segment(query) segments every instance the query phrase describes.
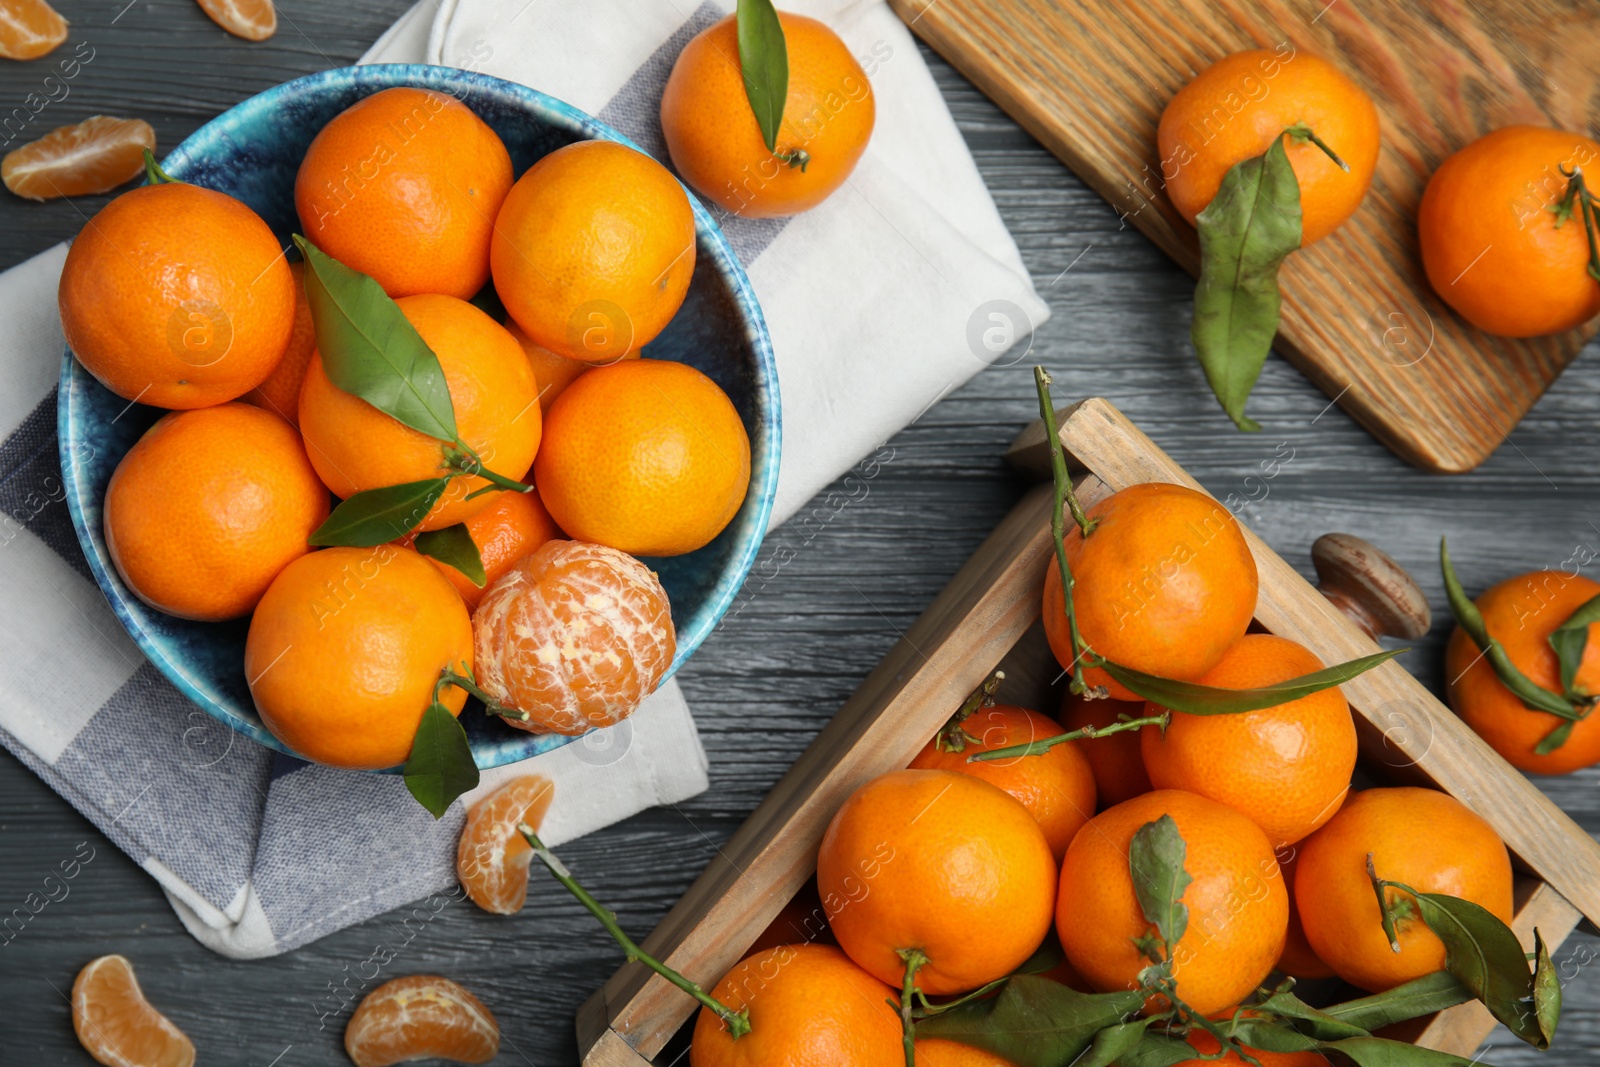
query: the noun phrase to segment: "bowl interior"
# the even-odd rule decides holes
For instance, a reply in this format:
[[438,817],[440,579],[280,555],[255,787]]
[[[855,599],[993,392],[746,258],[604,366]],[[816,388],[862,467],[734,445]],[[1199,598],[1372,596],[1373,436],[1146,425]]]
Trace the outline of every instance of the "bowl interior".
[[[578,140],[599,138],[632,144],[609,127],[564,103],[517,84],[450,68],[415,65],[373,65],[329,71],[292,81],[252,98],[202,127],[163,162],[174,177],[233,195],[260,214],[285,245],[298,226],[293,200],[294,179],[305,150],[322,126],[359,98],[403,84],[449,92],[474,110],[504,140],[517,175],[549,151]],[[698,230],[696,265],[687,298],[670,325],[644,351],[645,357],[682,361],[710,376],[732,399],[751,439],[752,469],[749,493],[734,521],[709,545],[689,555],[645,561],[658,572],[671,600],[678,645],[669,676],[690,656],[721,619],[747,574],[764,534],[776,485],[780,432],[776,376],[769,338],[749,282],[714,221],[691,194]],[[125,401],[99,384],[67,351],[62,366],[58,413],[61,459],[69,510],[92,571],[120,620],[153,663],[194,702],[230,727],[275,750],[293,753],[265,729],[253,706],[242,669],[247,620],[218,624],[189,622],[153,610],[130,593],[110,563],[102,531],[102,500],[111,475],[128,449],[164,411]],[[519,732],[469,706],[463,716],[479,767],[499,766],[560,746],[573,738]]]

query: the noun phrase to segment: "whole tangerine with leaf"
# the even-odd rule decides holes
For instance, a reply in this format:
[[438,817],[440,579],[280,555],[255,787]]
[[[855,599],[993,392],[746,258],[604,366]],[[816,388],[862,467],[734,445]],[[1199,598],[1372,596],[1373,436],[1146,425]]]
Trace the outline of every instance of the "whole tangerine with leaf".
[[420,1059],[443,1059],[466,1064],[486,1064],[497,1056],[501,1039],[500,1026],[492,1013],[475,995],[450,979],[434,975],[411,975],[387,980],[366,995],[351,1016],[344,1033],[344,1049],[356,1067],[384,1067]]
[[733,215],[755,218],[792,215],[816,207],[846,182],[865,151],[875,124],[875,100],[868,76],[845,42],[823,22],[798,14],[774,11],[770,0],[755,0],[696,35],[680,52],[662,94],[659,118],[673,165],[691,187]]
[[306,237],[329,255],[376,280],[391,297],[438,293],[467,300],[489,280],[489,251],[495,220],[512,184],[512,164],[506,148],[494,131],[466,105],[445,92],[412,87],[384,89],[352,105],[324,126],[309,146],[295,179],[295,205]]
[[684,302],[696,263],[696,221],[684,187],[659,162],[636,150],[611,141],[580,141],[549,152],[516,181],[495,219],[489,255],[495,287],[510,316],[532,342],[559,355],[591,363],[607,363],[624,358],[657,338]]
[[309,551],[307,540],[329,515],[329,497],[293,427],[275,414],[237,402],[168,414],[156,422],[121,459],[107,486],[102,517],[108,554],[122,579],[141,600],[168,614],[201,621],[219,621],[249,615],[282,569]]
[[1009,974],[1038,948],[1050,928],[1057,868],[1043,830],[1021,802],[995,786],[972,776],[943,770],[903,770],[879,776],[854,791],[831,820],[818,850],[818,885],[832,930],[846,953],[869,973],[899,989],[909,969],[916,986],[929,996],[968,991]]
[[[1194,682],[1217,665],[1227,650],[1245,633],[1256,608],[1259,581],[1254,558],[1236,519],[1217,500],[1184,486],[1152,482],[1128,486],[1097,503],[1084,512],[1091,532],[1069,523],[1063,545],[1075,581],[1074,606],[1079,634],[1090,651],[1118,665],[1165,678]],[[1043,622],[1050,646],[1062,668],[1072,670],[1079,661],[1067,615],[1059,566],[1053,553],[1047,562],[1043,596]],[[1097,665],[1083,671],[1088,686],[1104,687],[1115,700],[1134,701],[1138,696]]]
[[1600,143],[1583,134],[1519,124],[1492,131],[1449,155],[1430,176],[1417,213],[1418,240],[1424,268],[1435,294],[1471,324],[1491,334],[1512,337],[1538,336],[1576,328],[1600,312],[1600,254],[1594,234],[1595,209],[1587,176],[1600,172]]
[[[1174,711],[1166,729],[1152,727],[1140,732],[1143,762],[1156,789],[1179,789],[1209,797],[1243,813],[1265,832],[1275,849],[1297,842],[1333,817],[1348,791],[1357,756],[1357,731],[1347,702],[1336,686],[1274,706],[1242,713],[1203,715]],[[1198,680],[1199,684],[1224,689],[1260,689],[1323,670],[1325,666],[1314,653],[1294,641],[1268,634],[1246,634],[1226,650],[1221,661]],[[1147,707],[1150,715],[1165,710],[1152,703]]]
[[220,192],[165,178],[150,160],[154,182],[117,197],[91,219],[69,248],[58,288],[59,311],[67,343],[85,369],[119,397],[173,410],[205,407],[235,399],[264,381],[284,354],[294,322],[294,282],[277,239],[260,217],[245,204]]

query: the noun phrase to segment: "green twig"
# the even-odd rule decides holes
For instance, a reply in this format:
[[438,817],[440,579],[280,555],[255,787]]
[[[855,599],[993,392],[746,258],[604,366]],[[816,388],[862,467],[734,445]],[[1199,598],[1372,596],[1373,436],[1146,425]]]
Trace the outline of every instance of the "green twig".
[[1316,135],[1310,126],[1303,124],[1298,124],[1285,130],[1293,139],[1299,142],[1310,142],[1323,151],[1342,171],[1349,173],[1351,168],[1330,146]]
[[176,183],[176,179],[172,178],[156,161],[152,151],[146,147],[143,152],[145,171],[148,183],[152,185]]
[[443,669],[435,688],[435,699],[438,699],[438,690],[445,685],[453,685],[478,698],[484,705],[487,713],[509,719],[526,722],[531,718],[528,712],[506,706],[502,704],[476,684],[474,679],[469,675],[459,674],[447,667]]
[[915,1022],[913,1013],[914,997],[921,992],[915,984],[915,977],[918,970],[930,961],[920,949],[901,949],[896,952],[904,962],[905,968],[899,1010],[902,1022],[904,1055],[906,1067],[915,1067]]
[[1373,854],[1369,852],[1366,859],[1367,872],[1377,898],[1384,932],[1394,953],[1401,952],[1395,920],[1386,896],[1386,890],[1390,883],[1383,880],[1376,873]]
[[1067,615],[1074,657],[1070,668],[1073,678],[1069,689],[1076,694],[1085,695],[1089,688],[1083,676],[1083,658],[1089,650],[1079,631],[1073,600],[1074,582],[1064,545],[1065,529],[1065,510],[1069,508],[1083,537],[1090,536],[1096,524],[1087,518],[1073,492],[1057,427],[1049,389],[1052,380],[1047,370],[1041,364],[1033,369],[1051,460],[1054,494],[1051,528],[1057,564],[1062,582],[1065,614]]
[[978,743],[980,739],[965,732],[963,724],[978,711],[994,705],[996,695],[1005,678],[1004,671],[995,671],[967,697],[935,737],[935,746],[940,751],[959,753],[965,750],[966,745]]
[[[478,477],[490,482],[493,488],[522,493],[529,493],[535,491],[532,486],[497,473],[483,466],[481,459],[473,450],[459,440],[445,447],[446,465],[448,469],[470,476]],[[492,491],[490,487],[483,487],[469,495],[468,499],[488,491]]]
[[1160,715],[1122,720],[1103,727],[1088,726],[1069,732],[1020,744],[973,754],[969,756],[967,762],[982,762],[1011,757],[1042,755],[1057,745],[1080,739],[1091,739],[1154,725],[1165,730],[1170,721],[1170,712],[1164,712]]

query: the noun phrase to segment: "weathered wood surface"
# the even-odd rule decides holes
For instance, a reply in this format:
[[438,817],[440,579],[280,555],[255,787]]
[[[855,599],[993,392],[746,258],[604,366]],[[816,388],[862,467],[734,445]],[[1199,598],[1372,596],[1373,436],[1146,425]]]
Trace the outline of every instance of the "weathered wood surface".
[[[1155,133],[1161,111],[1178,88],[1219,57],[1246,48],[1278,49],[1283,57],[1310,51],[1336,63],[1374,98],[1382,119],[1383,152],[1364,206],[1340,231],[1287,260],[1281,278],[1285,298],[1278,350],[1399,455],[1430,470],[1460,472],[1481,463],[1576,354],[1594,328],[1525,342],[1494,338],[1472,328],[1433,295],[1422,272],[1415,241],[1415,213],[1428,177],[1444,156],[1486,132],[1513,122],[1587,131],[1600,95],[1600,10],[1582,0],[1555,0],[1352,4],[1345,0],[1166,0],[1131,5],[1113,0],[890,0],[914,30],[1005,108],[1134,225],[1191,272],[1199,265],[1196,235],[1164,196]],[[1272,86],[1265,80],[1241,88],[1238,108]]]
[[[1056,374],[1058,397],[1105,395],[1217,496],[1237,495],[1251,528],[1309,577],[1308,546],[1322,532],[1345,529],[1372,539],[1421,577],[1439,620],[1405,665],[1438,691],[1446,614],[1435,562],[1438,535],[1447,533],[1462,577],[1474,591],[1524,568],[1561,565],[1579,546],[1600,554],[1600,469],[1600,386],[1589,354],[1557,382],[1495,455],[1470,476],[1432,478],[1394,458],[1284,361],[1269,360],[1253,403],[1263,434],[1238,435],[1211,401],[1187,345],[1192,280],[960,76],[929,59],[1054,318],[1036,332],[1030,355],[980,375],[886,444],[866,491],[770,535],[742,611],[709,640],[682,675],[712,761],[710,792],[563,848],[562,855],[636,937],[649,933],[862,680],[1025,491],[999,455],[1037,411],[1027,365],[1039,358]],[[314,1005],[388,930],[381,917],[278,959],[235,964],[211,954],[184,933],[153,883],[16,761],[0,755],[0,911],[16,906],[84,839],[98,850],[65,901],[48,906],[0,955],[0,1064],[90,1065],[73,1039],[63,991],[82,962],[110,950],[129,954],[156,1002],[194,1036],[206,1061],[264,1067],[342,1066],[341,1018],[322,1029]],[[119,4],[61,1],[60,8],[98,52],[67,100],[46,110],[41,126],[101,113],[138,113],[153,123],[166,147],[232,102],[298,74],[350,61],[406,6],[406,0],[282,1],[283,30],[260,47],[227,39],[185,0],[140,0],[112,27]],[[507,1040],[500,1062],[546,1066],[574,1063],[573,1013],[616,970],[621,958],[585,912],[551,881],[536,877],[525,912],[507,920],[449,906],[414,940],[394,973],[445,972],[481,994],[503,1023]],[[1563,1028],[1554,1052],[1539,1055],[1498,1030],[1485,1063],[1569,1067],[1594,1063],[1600,1042],[1600,942],[1579,932],[1556,957],[1569,983]],[[72,204],[31,205],[0,196],[0,268],[74,233],[81,221]],[[1600,774],[1538,782],[1591,833],[1600,830]],[[0,112],[18,106],[42,76],[25,65],[0,63]]]

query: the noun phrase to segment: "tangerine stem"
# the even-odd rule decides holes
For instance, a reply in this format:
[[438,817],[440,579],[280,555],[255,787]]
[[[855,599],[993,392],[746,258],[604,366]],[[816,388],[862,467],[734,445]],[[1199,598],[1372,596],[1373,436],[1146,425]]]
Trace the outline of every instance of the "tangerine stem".
[[1170,711],[1158,715],[1124,720],[1102,727],[1088,726],[1066,733],[1013,746],[976,753],[968,757],[967,762],[982,762],[1008,757],[1042,755],[1057,745],[1077,739],[1091,739],[1154,725],[1159,726],[1164,730],[1170,723]]
[[156,161],[152,151],[146,147],[143,152],[145,171],[148,183],[152,185],[176,183],[176,179],[172,178]]
[[1315,134],[1310,126],[1302,123],[1289,127],[1284,131],[1297,141],[1308,141],[1321,149],[1343,172],[1350,173],[1350,167],[1332,148]]
[[1052,379],[1045,367],[1036,364],[1034,372],[1041,413],[1049,446],[1054,487],[1054,497],[1051,526],[1057,564],[1063,588],[1064,609],[1068,619],[1074,657],[1070,668],[1073,676],[1070,688],[1073,693],[1084,695],[1089,691],[1083,672],[1083,655],[1089,651],[1078,628],[1073,599],[1074,581],[1064,547],[1065,527],[1064,508],[1069,507],[1083,537],[1089,537],[1095,526],[1084,513],[1073,492],[1057,427],[1049,389]]
[[1385,891],[1390,884],[1379,877],[1376,872],[1373,854],[1369,852],[1366,859],[1367,872],[1377,897],[1383,929],[1393,952],[1397,953],[1401,952],[1395,921]]
[[440,683],[453,685],[478,698],[485,705],[486,713],[527,723],[530,718],[529,712],[509,707],[502,704],[476,684],[470,675],[457,674],[446,666],[441,673]]
[[546,848],[533,829],[527,823],[519,823],[517,828],[553,876],[597,919],[623,950],[628,961],[643,964],[691,996],[722,1019],[735,1041],[751,1031],[748,1009],[734,1012],[677,971],[660,962],[640,948],[618,925],[615,914],[606,909],[578,884],[562,862]]
[[[534,491],[533,487],[484,467],[476,452],[458,440],[446,446],[445,451],[447,469],[471,476],[480,477],[491,483],[494,488],[522,493],[530,493]],[[483,487],[469,494],[468,499],[492,490],[488,487]]]
[[896,953],[906,963],[899,1009],[902,1021],[903,1041],[906,1067],[915,1067],[915,1021],[913,1015],[914,997],[919,991],[915,984],[915,977],[918,970],[930,961],[920,949],[900,949]]
[[996,695],[1005,678],[1005,672],[997,670],[968,695],[936,737],[935,743],[940,750],[956,753],[962,752],[968,742],[977,741],[963,730],[963,723],[978,711],[994,705]]

